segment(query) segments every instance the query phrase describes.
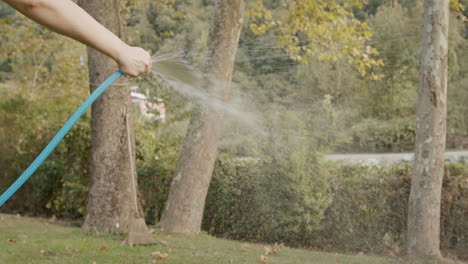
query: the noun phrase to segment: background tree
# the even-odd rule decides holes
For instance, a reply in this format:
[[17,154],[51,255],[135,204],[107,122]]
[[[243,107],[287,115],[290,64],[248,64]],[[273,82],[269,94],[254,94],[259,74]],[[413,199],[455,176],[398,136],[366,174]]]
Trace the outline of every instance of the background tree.
[[[126,121],[130,111],[129,87],[124,84],[127,80],[122,79],[109,89],[96,102],[92,108],[92,119],[91,123],[92,135],[91,160],[91,181],[89,193],[88,210],[82,229],[86,232],[106,233],[127,231],[134,216],[138,214],[134,205],[132,193],[131,160],[135,158],[128,146],[128,136],[133,139],[133,135],[128,135],[126,127],[130,125]],[[98,21],[122,39],[123,25],[120,15],[120,7],[115,1],[109,0],[94,1],[90,0],[82,0],[79,4]],[[117,69],[117,65],[109,58],[93,49],[88,48],[89,77],[91,90],[93,90]]]
[[[196,233],[200,231],[206,196],[210,182],[217,154],[218,145],[221,134],[224,112],[220,109],[213,108],[198,102],[192,114],[184,145],[171,186],[166,207],[160,222],[161,228],[169,232]],[[218,0],[216,4],[208,40],[208,51],[205,64],[209,93],[225,103],[229,96],[229,88],[233,72],[236,53],[243,20],[244,6],[244,0]]]
[[447,98],[448,50],[449,0],[425,0],[424,5],[424,25],[422,33],[422,40],[420,82],[417,110],[414,174],[412,178],[408,212],[408,232],[407,236],[408,255],[413,256],[431,256],[440,257],[440,214],[442,182],[444,173],[444,156],[446,141]]

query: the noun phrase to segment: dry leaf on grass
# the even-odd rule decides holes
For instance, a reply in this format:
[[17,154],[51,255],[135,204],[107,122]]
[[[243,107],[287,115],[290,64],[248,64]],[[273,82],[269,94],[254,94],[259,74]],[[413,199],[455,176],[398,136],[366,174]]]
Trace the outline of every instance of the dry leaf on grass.
[[272,248],[268,246],[264,246],[264,254],[267,255],[273,254],[273,250]]
[[79,249],[75,249],[68,246],[65,246],[65,250],[69,252],[75,253],[79,253],[81,251]]
[[100,249],[101,251],[105,251],[109,249],[110,248],[106,245],[102,246]]
[[42,256],[56,256],[56,253],[49,251],[44,250],[40,250],[41,257]]
[[249,246],[244,244],[243,243],[240,247],[240,251],[243,252],[247,252],[249,248]]
[[157,252],[153,252],[152,251],[151,256],[157,260],[163,260],[168,258],[170,256],[166,253],[162,253],[158,251]]
[[168,243],[164,240],[159,240],[158,243],[165,247],[168,247]]
[[261,255],[257,260],[259,261],[257,262],[264,263],[270,263],[270,260],[265,256]]
[[271,255],[279,253],[284,247],[284,244],[278,244],[276,243],[272,246],[264,246],[264,255]]
[[279,243],[281,244],[275,243],[273,247],[273,249],[277,252],[278,252],[285,248],[285,247],[284,243]]

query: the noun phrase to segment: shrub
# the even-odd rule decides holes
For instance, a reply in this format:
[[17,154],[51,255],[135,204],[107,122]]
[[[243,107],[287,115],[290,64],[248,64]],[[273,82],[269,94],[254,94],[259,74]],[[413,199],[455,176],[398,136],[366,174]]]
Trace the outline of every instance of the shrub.
[[352,135],[353,139],[351,144],[342,146],[340,147],[346,150],[372,152],[411,151],[414,146],[415,130],[413,118],[396,118],[392,120],[381,121],[374,119],[365,119],[352,127]]
[[[344,166],[331,169],[328,189],[322,192],[327,197],[326,202],[321,201],[324,210],[322,215],[313,210],[309,217],[317,217],[309,223],[313,228],[308,229],[299,224],[302,218],[295,212],[306,212],[307,207],[296,198],[295,189],[288,185],[277,171],[271,177],[265,176],[268,166],[275,164],[257,160],[236,160],[223,155],[217,162],[206,203],[203,225],[203,229],[214,235],[235,239],[262,242],[284,242],[290,245],[319,248],[323,250],[362,252],[396,255],[404,253],[406,238],[407,209],[412,171],[411,164],[402,164],[396,167],[384,168],[360,166]],[[441,214],[441,247],[444,252],[452,252],[462,259],[467,259],[468,246],[466,211],[468,204],[468,166],[463,160],[456,164],[447,164],[443,184]],[[305,188],[309,194],[302,197],[314,197],[321,188],[309,189]],[[289,222],[288,213],[291,218],[295,220]]]
[[314,231],[320,229],[325,210],[331,202],[331,197],[328,191],[328,174],[321,168],[320,155],[317,151],[317,142],[311,139],[311,131],[304,121],[292,112],[284,111],[272,116],[266,138],[262,144],[261,158],[234,160],[224,156],[217,162],[207,198],[204,217],[203,228],[212,233],[238,239],[252,239],[269,242],[283,242],[293,245],[310,245],[313,238],[310,234]]
[[155,145],[143,147],[150,141],[144,134],[149,133],[144,130],[139,130],[140,137],[137,141],[137,162],[138,184],[147,223],[152,224],[158,223],[162,214],[169,193],[169,189],[177,162],[178,154],[178,147],[180,144],[180,139],[176,137],[163,137]]

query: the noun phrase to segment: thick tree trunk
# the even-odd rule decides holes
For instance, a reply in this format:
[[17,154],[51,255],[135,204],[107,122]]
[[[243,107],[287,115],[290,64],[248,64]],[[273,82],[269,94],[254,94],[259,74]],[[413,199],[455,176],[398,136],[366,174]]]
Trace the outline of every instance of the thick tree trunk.
[[[174,179],[171,185],[168,200],[160,224],[162,229],[169,232],[173,232],[193,234],[200,232],[205,200],[210,182],[217,154],[218,144],[222,128],[223,112],[218,109],[209,108],[206,104],[199,104],[193,111],[182,152],[179,160]],[[206,62],[207,74],[210,78],[212,84],[208,87],[214,95],[225,102],[229,96],[229,86],[231,81],[244,12],[244,0],[217,0],[209,37],[208,50]]]
[[424,25],[423,29],[419,97],[418,102],[414,170],[409,201],[407,245],[409,255],[413,257],[427,256],[440,257],[440,216],[441,192],[444,167],[444,155],[446,140],[447,95],[448,45],[449,0],[424,0]]
[[[122,78],[115,85],[109,88],[96,102],[92,107],[92,138],[91,179],[87,215],[81,230],[85,232],[91,232],[100,234],[115,233],[121,233],[127,231],[136,213],[133,198],[130,160],[131,156],[128,146],[126,123],[126,116],[130,109],[129,87],[122,85],[126,80]],[[118,2],[113,0],[81,0],[79,4],[99,22],[120,37],[122,36],[121,21],[119,15]],[[89,77],[91,90],[93,90],[118,68],[115,62],[92,48],[88,48]],[[135,139],[132,137],[133,145]]]

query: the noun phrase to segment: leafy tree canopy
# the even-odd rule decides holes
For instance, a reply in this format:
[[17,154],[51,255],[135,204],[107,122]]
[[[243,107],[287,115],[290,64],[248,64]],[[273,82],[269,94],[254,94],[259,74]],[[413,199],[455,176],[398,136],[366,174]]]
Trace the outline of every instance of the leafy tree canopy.
[[248,15],[251,19],[251,30],[256,34],[262,34],[271,28],[276,31],[278,43],[288,52],[292,59],[302,63],[308,63],[308,58],[312,56],[324,61],[334,61],[345,59],[357,68],[361,74],[372,79],[378,79],[383,76],[372,74],[372,67],[383,65],[383,61],[375,58],[379,51],[366,43],[372,36],[367,23],[359,20],[354,16],[353,8],[362,8],[367,1],[363,0],[338,1],[310,0],[301,0],[289,1],[283,4],[284,8],[273,12],[265,7],[263,0],[258,0],[250,4]]

